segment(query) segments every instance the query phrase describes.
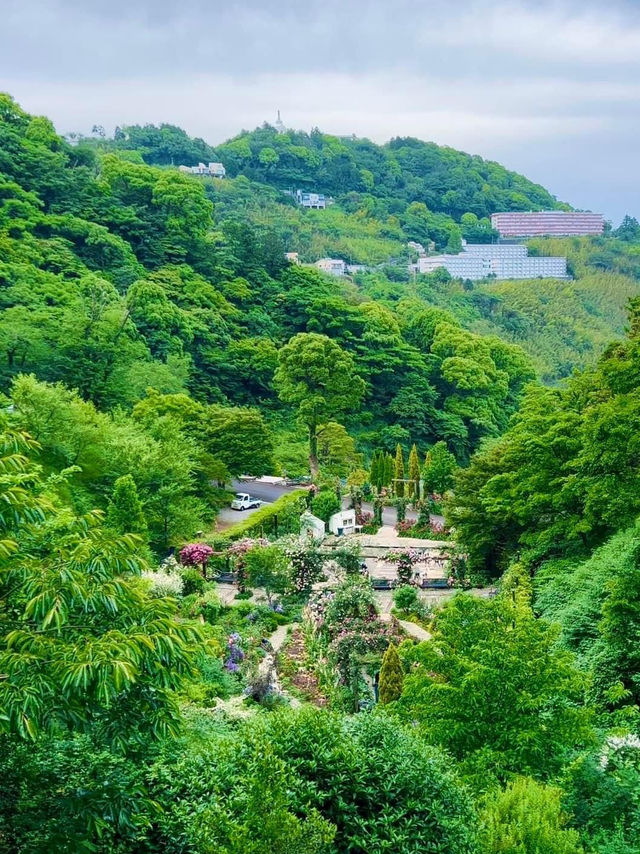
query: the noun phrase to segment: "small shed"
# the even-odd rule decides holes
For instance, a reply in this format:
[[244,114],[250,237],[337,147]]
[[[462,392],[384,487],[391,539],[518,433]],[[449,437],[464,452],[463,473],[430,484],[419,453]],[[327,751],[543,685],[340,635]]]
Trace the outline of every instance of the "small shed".
[[301,514],[300,519],[300,536],[302,540],[322,541],[325,536],[325,524],[323,520],[315,516],[308,510]]
[[338,536],[355,533],[356,529],[356,514],[355,509],[348,509],[339,511],[331,516],[329,520],[329,529],[331,533]]

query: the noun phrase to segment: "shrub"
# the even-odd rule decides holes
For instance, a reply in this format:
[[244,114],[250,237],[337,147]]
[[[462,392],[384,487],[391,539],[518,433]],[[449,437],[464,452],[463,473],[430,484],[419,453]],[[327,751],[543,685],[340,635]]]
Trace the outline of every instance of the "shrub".
[[327,524],[331,516],[336,513],[341,509],[341,502],[335,492],[328,490],[322,490],[314,498],[311,505],[313,513]]
[[224,609],[224,606],[218,595],[213,588],[205,590],[201,600],[202,613],[206,621],[210,623],[215,623]]
[[177,574],[171,574],[161,571],[147,571],[142,573],[142,577],[146,580],[150,582],[149,595],[154,598],[161,598],[169,596],[174,597],[180,597],[183,592],[183,582],[181,576]]
[[[180,839],[182,851],[216,850],[216,845],[199,846],[193,841],[210,815],[252,827],[249,845],[228,850],[371,852],[429,852],[433,854],[471,854],[476,851],[476,819],[470,799],[450,769],[452,764],[439,750],[425,745],[420,738],[379,714],[345,717],[314,709],[282,710],[245,721],[232,733],[210,735],[206,744],[196,739],[154,777],[151,798],[168,806],[157,822],[160,849],[178,851],[176,843],[170,849],[167,842]],[[291,834],[276,846],[263,841],[260,848],[252,844],[258,834],[273,826],[272,813],[285,808],[306,824],[319,813],[336,828],[333,846],[315,847],[292,843]],[[248,797],[266,756],[269,768],[279,771],[271,787],[262,785],[258,794]],[[259,822],[252,813],[257,801],[265,813]]]
[[381,704],[385,705],[396,700],[401,696],[402,692],[404,677],[404,672],[395,646],[392,642],[388,647],[383,657],[379,680],[379,700]]
[[207,583],[199,571],[191,568],[187,568],[182,571],[181,576],[183,584],[183,588],[182,592],[184,596],[194,594],[203,595]]
[[414,609],[418,601],[418,594],[416,589],[410,585],[402,585],[393,592],[393,601],[398,609],[408,612]]
[[548,852],[552,854],[582,854],[583,850],[576,830],[566,828],[567,818],[561,807],[561,789],[543,785],[527,778],[518,778],[501,791],[488,798],[482,819],[485,848],[487,854],[503,852]]
[[326,621],[329,626],[339,627],[347,619],[353,618],[368,619],[376,615],[375,597],[369,582],[356,576],[350,576],[345,582],[338,587],[326,610]]

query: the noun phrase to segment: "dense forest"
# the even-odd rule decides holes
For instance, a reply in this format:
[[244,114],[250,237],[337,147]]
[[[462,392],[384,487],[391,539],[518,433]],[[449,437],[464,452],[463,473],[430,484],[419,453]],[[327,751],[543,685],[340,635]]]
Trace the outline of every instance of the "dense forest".
[[[408,138],[377,146],[365,140],[259,129],[215,148],[169,125],[119,128],[113,139],[65,140],[45,118],[28,115],[9,96],[0,96],[0,769],[0,853],[235,854],[633,854],[640,849],[640,575],[637,423],[640,379],[640,226],[631,218],[603,238],[531,241],[530,251],[568,255],[574,281],[460,283],[442,272],[411,278],[405,272],[410,238],[455,248],[461,238],[493,240],[487,216],[493,210],[558,206],[551,194],[497,164]],[[359,542],[338,539],[331,551],[298,536],[305,509],[326,522],[349,496],[365,528],[378,529],[384,501],[415,534],[444,506],[450,589],[427,606],[410,582],[414,550],[399,551],[391,613],[363,575]],[[222,534],[214,528],[233,476],[283,473],[312,476],[315,488],[290,492]],[[334,278],[284,260],[292,248],[308,259],[328,251],[373,268],[352,277]],[[336,196],[327,211],[301,211],[282,189],[313,188]],[[231,177],[218,181],[181,174],[176,164],[222,159]],[[220,579],[233,568],[237,594],[225,599]],[[373,520],[361,508],[367,496],[373,502]],[[411,502],[417,521],[403,520]]]

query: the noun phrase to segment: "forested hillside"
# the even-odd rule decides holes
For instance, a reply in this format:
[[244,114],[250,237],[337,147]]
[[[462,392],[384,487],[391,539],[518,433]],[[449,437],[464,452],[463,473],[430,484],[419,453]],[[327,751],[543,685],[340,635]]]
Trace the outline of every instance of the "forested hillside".
[[[449,149],[411,139],[396,139],[381,147],[363,139],[330,137],[317,131],[307,134],[290,131],[279,133],[268,125],[213,148],[170,125],[120,128],[113,139],[93,138],[85,143],[103,151],[118,150],[137,160],[164,166],[214,158],[224,161],[230,177],[223,181],[198,178],[214,205],[217,222],[239,219],[277,234],[287,251],[297,252],[304,263],[328,256],[375,268],[375,280],[359,275],[354,280],[369,294],[389,305],[415,293],[431,304],[448,309],[470,331],[495,335],[524,347],[542,381],[553,384],[593,361],[611,338],[623,334],[626,302],[640,290],[640,231],[636,221],[628,217],[616,232],[603,238],[530,241],[531,253],[567,255],[574,282],[539,281],[438,286],[430,277],[421,277],[421,287],[415,288],[406,268],[412,254],[407,241],[433,242],[438,250],[458,251],[462,237],[470,242],[488,242],[496,238],[487,215],[497,210],[563,207],[546,190],[496,164]],[[286,193],[294,189],[310,189],[334,195],[334,204],[324,210],[304,210]]]
[[[4,95],[0,109],[0,854],[419,854],[635,854],[640,848],[640,581],[639,544],[640,298],[637,294],[640,228],[632,219],[603,239],[532,243],[531,250],[567,253],[576,281],[457,283],[441,271],[411,280],[393,262],[342,280],[284,260],[295,239],[311,254],[343,245],[390,262],[411,235],[453,246],[467,228],[490,240],[483,217],[495,206],[556,204],[543,190],[493,164],[408,139],[377,147],[362,141],[256,131],[215,149],[175,128],[126,128],[114,139],[69,145],[45,118],[32,117]],[[284,472],[314,477],[221,533],[213,525],[233,475]],[[340,197],[328,211],[303,212],[280,194],[281,184],[300,178]],[[311,539],[300,528],[328,522],[346,499],[365,534]],[[237,177],[216,183],[177,172],[175,161],[223,157]],[[383,563],[395,577],[376,587],[368,567]],[[383,511],[396,510],[396,532],[383,524]],[[622,305],[630,300],[626,336]],[[444,503],[451,529],[438,517]]]
[[[377,445],[392,451],[399,442],[424,446],[444,438],[463,461],[483,436],[500,434],[514,409],[523,384],[534,375],[522,351],[492,336],[477,336],[423,301],[394,309],[372,298],[352,284],[285,264],[283,244],[276,231],[236,217],[217,223],[203,184],[173,172],[63,142],[46,119],[29,117],[6,97],[2,108],[2,319],[0,323],[1,377],[23,424],[56,453],[60,462],[75,466],[88,450],[86,438],[74,440],[69,424],[46,440],[37,426],[37,394],[59,399],[62,422],[102,420],[106,429],[131,430],[157,442],[170,441],[166,431],[160,435],[157,422],[147,429],[135,406],[151,387],[160,395],[159,411],[184,408],[174,441],[181,443],[183,482],[176,495],[203,495],[192,486],[210,473],[274,470],[270,427],[293,429],[293,410],[280,402],[273,385],[278,349],[296,334],[318,333],[330,337],[348,356],[365,385],[361,409],[343,413],[350,428],[360,435],[363,449]],[[103,504],[119,472],[112,462],[91,480],[99,485],[91,499]],[[9,391],[15,377],[32,373],[30,399],[25,379]],[[186,515],[198,529],[206,508]],[[231,440],[246,447],[246,454],[226,449]],[[190,426],[200,417],[207,430]],[[167,473],[167,490],[176,484]],[[161,395],[188,395],[166,400]]]

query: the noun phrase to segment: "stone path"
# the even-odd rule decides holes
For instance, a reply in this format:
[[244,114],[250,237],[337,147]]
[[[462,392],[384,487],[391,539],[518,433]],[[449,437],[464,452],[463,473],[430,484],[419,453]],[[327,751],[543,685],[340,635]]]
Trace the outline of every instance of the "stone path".
[[269,642],[273,651],[268,653],[261,662],[259,668],[259,672],[270,673],[271,681],[271,685],[274,691],[281,694],[287,698],[292,708],[298,708],[302,705],[299,699],[292,695],[282,687],[277,670],[276,658],[286,639],[289,627],[293,633],[298,624],[293,623],[289,625],[281,625],[272,634],[269,638]]
[[412,622],[403,620],[398,620],[399,624],[405,632],[419,641],[431,640],[431,634],[426,630],[420,626]]

